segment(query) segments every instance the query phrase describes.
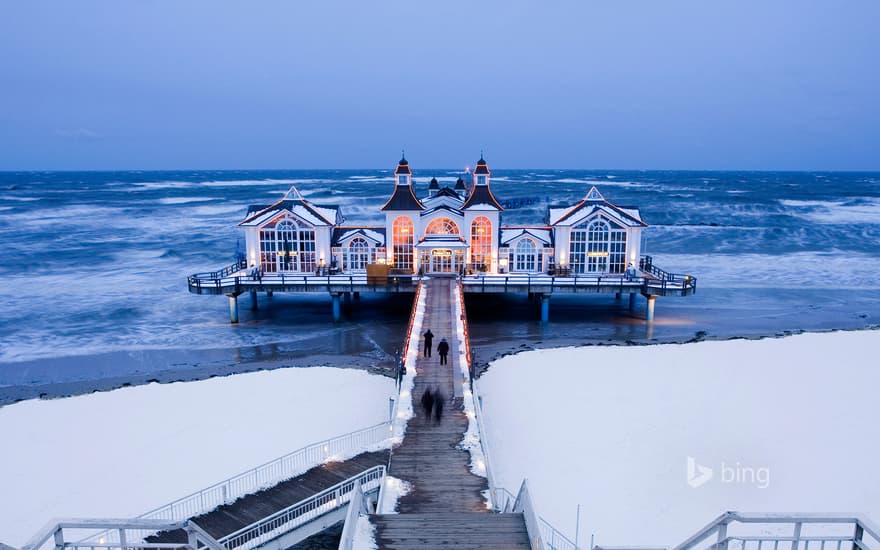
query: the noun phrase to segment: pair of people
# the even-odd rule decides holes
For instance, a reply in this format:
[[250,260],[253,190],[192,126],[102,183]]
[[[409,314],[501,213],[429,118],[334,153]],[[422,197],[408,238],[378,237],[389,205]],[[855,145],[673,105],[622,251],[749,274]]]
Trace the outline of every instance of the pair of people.
[[430,420],[432,416],[432,411],[436,423],[440,422],[442,418],[443,410],[445,403],[445,396],[439,388],[434,390],[426,389],[421,398],[421,402],[425,415],[426,422]]
[[[424,344],[423,349],[424,357],[431,357],[432,355],[433,340],[434,336],[429,328],[423,335],[424,339]],[[438,345],[437,350],[440,357],[440,364],[443,365],[447,364],[447,358],[450,347],[445,337],[444,337]]]

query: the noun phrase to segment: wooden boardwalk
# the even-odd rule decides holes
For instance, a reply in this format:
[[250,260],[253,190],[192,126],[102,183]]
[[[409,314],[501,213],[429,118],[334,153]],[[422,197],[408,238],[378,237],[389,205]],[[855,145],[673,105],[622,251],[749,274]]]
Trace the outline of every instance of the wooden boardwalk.
[[[241,498],[230,504],[221,506],[208,513],[192,518],[196,523],[216,539],[221,538],[313,495],[336,484],[375,466],[388,464],[388,450],[362,454],[345,461],[328,463],[311,469],[301,475],[259,492]],[[164,542],[185,543],[187,539],[185,532],[179,530],[161,533],[147,538],[147,542]]]
[[[412,483],[412,491],[398,501],[399,514],[370,517],[377,528],[376,537],[379,548],[430,550],[435,547],[454,548],[530,548],[522,514],[495,514],[488,511],[482,491],[488,490],[487,480],[471,473],[469,468],[470,454],[457,448],[468,426],[461,398],[454,398],[453,369],[459,369],[452,286],[456,281],[452,279],[435,278],[425,282],[422,291],[426,293],[426,304],[422,332],[429,329],[435,334],[433,357],[423,357],[421,335],[413,335],[412,342],[420,345],[413,396],[415,415],[409,422],[403,442],[392,451],[389,474]],[[439,390],[448,398],[442,419],[439,423],[425,416],[420,404],[421,397],[427,389]],[[444,336],[450,343],[449,365],[440,366],[436,346]]]

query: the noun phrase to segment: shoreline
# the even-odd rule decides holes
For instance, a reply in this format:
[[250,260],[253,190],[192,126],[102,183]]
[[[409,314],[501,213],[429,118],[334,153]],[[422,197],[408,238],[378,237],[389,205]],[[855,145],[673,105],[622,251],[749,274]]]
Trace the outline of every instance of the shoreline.
[[[154,383],[167,384],[178,382],[192,382],[247,373],[283,369],[324,367],[363,370],[371,374],[393,378],[395,374],[394,359],[387,355],[380,359],[363,355],[315,354],[298,357],[280,357],[247,361],[236,364],[202,364],[183,369],[178,368],[93,379],[28,385],[24,384],[0,386],[0,407],[35,399],[47,400],[64,398]],[[715,336],[698,331],[689,339],[629,339],[625,340],[605,339],[592,341],[563,337],[518,344],[504,343],[482,346],[476,354],[475,373],[478,378],[489,371],[492,363],[502,358],[530,351],[566,348],[652,346],[663,345],[681,345],[709,341],[758,340],[775,339],[809,333],[850,332],[880,330],[880,325],[867,325],[862,327],[851,328],[782,330],[771,334]],[[159,355],[176,355],[168,350],[143,350],[137,353],[155,352]],[[89,355],[63,358],[67,360],[86,360],[97,357]],[[182,354],[199,354],[201,350],[182,350]],[[113,352],[110,356],[125,352]]]

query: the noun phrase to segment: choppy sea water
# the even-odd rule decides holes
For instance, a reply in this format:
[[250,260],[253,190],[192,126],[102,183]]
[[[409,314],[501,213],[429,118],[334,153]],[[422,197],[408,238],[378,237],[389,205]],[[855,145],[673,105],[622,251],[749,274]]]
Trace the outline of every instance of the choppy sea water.
[[[196,376],[277,362],[385,362],[401,343],[409,304],[380,296],[365,296],[346,324],[332,324],[328,296],[275,296],[270,306],[251,313],[243,299],[241,324],[229,325],[226,298],[189,295],[185,277],[192,272],[214,270],[233,261],[243,242],[236,226],[250,204],[268,204],[294,185],[312,202],[341,205],[347,223],[381,223],[380,208],[393,186],[389,170],[355,171],[0,172],[0,239],[8,254],[0,266],[0,387],[17,388],[75,384],[81,389],[102,380],[147,379],[157,373],[192,372]],[[656,322],[650,328],[607,295],[583,298],[553,298],[550,325],[538,324],[532,306],[523,298],[472,299],[468,303],[473,341],[484,358],[523,346],[575,343],[623,343],[771,335],[795,331],[864,328],[880,324],[880,173],[592,171],[493,171],[493,189],[500,200],[531,199],[503,213],[503,224],[542,223],[548,203],[575,203],[595,184],[612,203],[639,206],[649,226],[644,250],[663,269],[694,274],[699,281],[695,297],[659,299]],[[432,176],[451,186],[459,174],[452,170],[415,170],[415,180],[421,196]],[[499,306],[509,311],[502,321],[497,314]]]

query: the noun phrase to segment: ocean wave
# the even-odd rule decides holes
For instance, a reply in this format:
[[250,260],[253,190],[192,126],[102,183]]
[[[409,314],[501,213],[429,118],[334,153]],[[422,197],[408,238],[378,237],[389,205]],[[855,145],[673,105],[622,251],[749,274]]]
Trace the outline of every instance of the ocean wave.
[[779,203],[788,208],[796,211],[798,215],[820,224],[880,224],[880,199],[873,197],[857,197],[845,201],[837,200],[798,200],[780,199]]
[[206,202],[215,200],[214,198],[208,197],[167,197],[165,198],[160,198],[157,202],[164,205],[172,205],[192,203],[199,202]]

